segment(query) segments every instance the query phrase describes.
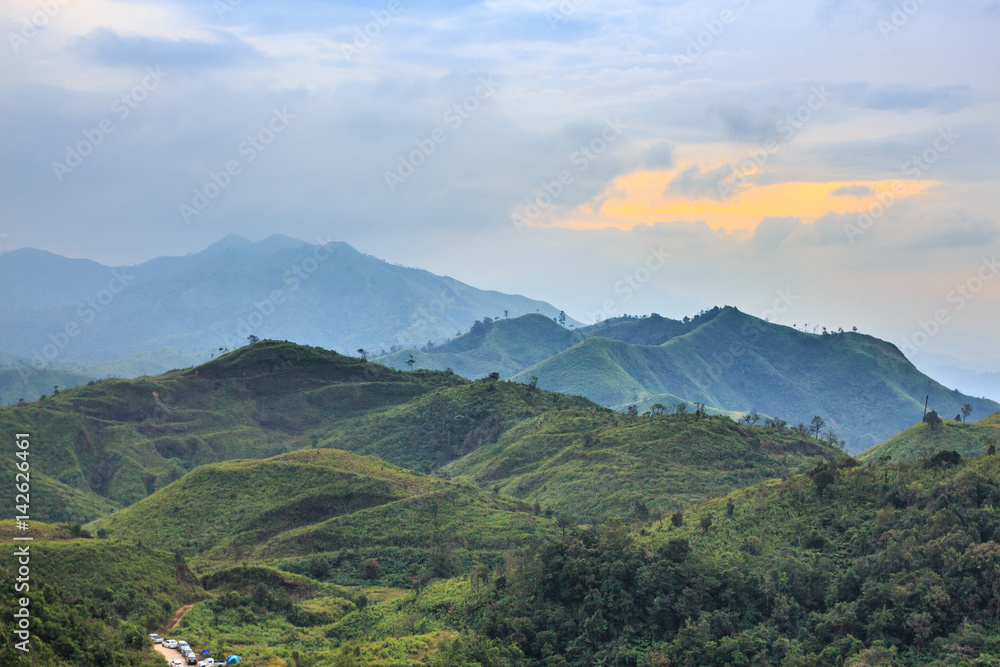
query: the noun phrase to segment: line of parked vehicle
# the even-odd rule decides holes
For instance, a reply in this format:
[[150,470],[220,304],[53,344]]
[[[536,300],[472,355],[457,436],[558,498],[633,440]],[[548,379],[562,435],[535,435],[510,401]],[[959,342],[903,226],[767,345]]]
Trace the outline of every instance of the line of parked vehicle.
[[181,655],[182,659],[173,660],[169,662],[171,667],[183,667],[183,665],[195,665],[198,667],[211,667],[217,665],[223,665],[228,664],[224,661],[218,661],[211,657],[199,660],[197,655],[186,641],[180,640],[161,638],[157,633],[153,633],[148,636],[156,644],[161,645],[165,648],[175,650]]

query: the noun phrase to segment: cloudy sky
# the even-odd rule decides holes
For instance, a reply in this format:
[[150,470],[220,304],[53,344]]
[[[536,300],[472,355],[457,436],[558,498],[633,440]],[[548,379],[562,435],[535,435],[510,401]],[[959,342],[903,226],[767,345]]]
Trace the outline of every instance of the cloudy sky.
[[0,252],[28,246],[111,264],[132,264],[159,255],[195,252],[233,232],[256,240],[278,232],[306,240],[339,239],[377,257],[446,274],[476,285],[546,299],[583,321],[625,313],[690,314],[706,306],[727,304],[787,324],[858,328],[890,340],[917,356],[939,354],[999,371],[1000,281],[998,219],[1000,192],[1000,1],[885,0],[557,1],[356,2],[217,0],[4,0],[0,19]]

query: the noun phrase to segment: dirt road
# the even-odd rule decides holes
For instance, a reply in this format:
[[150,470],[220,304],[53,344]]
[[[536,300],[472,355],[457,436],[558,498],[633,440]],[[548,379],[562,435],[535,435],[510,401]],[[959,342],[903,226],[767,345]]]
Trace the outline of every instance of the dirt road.
[[[161,637],[170,638],[169,633],[177,627],[186,613],[195,606],[192,604],[180,607],[175,612],[164,628],[158,633]],[[157,653],[164,657],[168,663],[173,660],[183,660],[183,657],[177,650],[164,648],[161,643],[154,646]]]

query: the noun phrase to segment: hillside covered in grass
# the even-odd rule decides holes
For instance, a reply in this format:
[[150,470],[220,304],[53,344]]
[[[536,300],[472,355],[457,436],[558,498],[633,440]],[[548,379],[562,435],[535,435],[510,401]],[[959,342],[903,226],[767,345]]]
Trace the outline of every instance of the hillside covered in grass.
[[[316,449],[293,452],[269,459],[232,461],[202,466],[176,482],[128,508],[88,525],[89,530],[150,544],[165,544],[192,559],[192,566],[203,573],[232,562],[280,562],[283,569],[304,570],[322,578],[347,583],[390,581],[407,586],[411,573],[449,576],[470,568],[474,559],[495,560],[504,552],[548,534],[552,523],[531,513],[530,505],[465,486],[408,472],[373,457],[362,457],[340,450]],[[364,570],[363,564],[372,559],[378,562],[377,572]]]
[[538,386],[552,391],[583,395],[601,404],[620,409],[629,404],[647,402],[665,394],[732,411],[755,411],[796,424],[820,414],[852,451],[861,451],[905,429],[923,414],[925,396],[941,415],[957,414],[965,403],[971,404],[976,415],[987,415],[1000,408],[993,400],[971,398],[943,386],[919,372],[894,345],[860,333],[810,334],[760,320],[727,306],[690,331],[657,345],[640,345],[594,336],[514,376],[515,381],[526,381],[529,376],[539,377]]
[[446,343],[423,349],[407,349],[377,358],[379,362],[393,368],[406,369],[410,358],[414,359],[414,367],[435,370],[450,369],[467,378],[480,378],[497,371],[505,380],[524,369],[566,349],[582,339],[582,335],[560,325],[549,317],[533,313],[519,318],[477,321],[467,333]]
[[996,412],[976,422],[966,423],[949,419],[942,419],[940,424],[933,427],[928,423],[922,422],[914,425],[883,442],[860,453],[858,459],[864,461],[876,461],[883,457],[891,457],[892,462],[915,461],[941,451],[956,451],[965,456],[982,456],[987,454],[991,445],[1000,450],[1000,412]]
[[369,454],[422,471],[430,471],[482,447],[493,444],[506,432],[524,420],[554,411],[570,409],[594,410],[610,414],[610,410],[598,406],[585,398],[538,390],[523,384],[486,378],[426,394],[392,408],[339,422],[329,429],[318,433],[320,445]]
[[745,426],[725,417],[684,414],[632,417],[608,411],[575,409],[550,412],[527,421],[503,435],[497,443],[483,447],[445,467],[443,472],[458,480],[471,482],[542,506],[587,524],[618,516],[644,520],[670,512],[714,494],[723,493],[763,480],[797,473],[840,452],[824,442],[792,430]]
[[[85,522],[116,507],[129,505],[176,480],[199,465],[237,458],[262,458],[314,445],[318,437],[315,430],[355,417],[404,403],[422,394],[468,383],[454,374],[419,371],[405,373],[321,349],[280,342],[264,341],[238,350],[196,368],[130,380],[107,380],[64,391],[37,402],[0,409],[0,428],[9,433],[29,433],[32,437],[32,467],[35,483],[53,491],[34,507],[40,520]],[[0,488],[9,490],[13,476],[4,473]],[[0,458],[0,471],[6,471],[13,459]]]

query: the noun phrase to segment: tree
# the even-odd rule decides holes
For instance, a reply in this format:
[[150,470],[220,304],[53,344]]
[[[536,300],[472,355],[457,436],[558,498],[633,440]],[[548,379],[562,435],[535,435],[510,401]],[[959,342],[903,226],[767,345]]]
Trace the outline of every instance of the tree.
[[936,411],[932,410],[924,417],[923,421],[928,424],[929,427],[932,431],[937,429],[942,423],[942,421]]
[[626,415],[632,418],[636,418],[638,415],[638,410],[637,405],[629,405],[626,409]]
[[818,438],[820,433],[826,424],[825,419],[818,415],[817,415],[812,418],[810,422],[809,433]]
[[361,357],[363,360],[367,361],[368,357],[367,356],[367,351],[362,348],[358,348],[357,352]]
[[499,372],[492,372],[488,374],[487,379],[491,381],[499,381],[500,377],[500,376]]
[[684,522],[684,516],[682,511],[676,511],[671,517],[671,523],[673,527],[681,527]]
[[558,318],[559,324],[563,326],[565,326],[566,322],[566,315],[564,311],[560,311]]
[[412,371],[415,360],[411,354],[405,363],[406,363],[411,371]]
[[650,411],[651,415],[658,416],[662,415],[666,413],[666,406],[660,403],[656,403],[651,406]]
[[963,424],[971,414],[973,410],[972,406],[966,402],[961,410],[962,420]]
[[503,312],[504,312],[504,317],[505,319],[509,319],[509,312],[506,308]]
[[702,516],[700,520],[700,526],[703,533],[707,533],[710,529],[712,525],[712,516],[707,514]]
[[369,558],[362,562],[362,576],[368,580],[376,580],[380,578],[380,573],[381,569],[379,564],[375,558]]
[[537,376],[531,376],[529,381],[528,386],[529,391],[533,391],[537,388],[538,378]]
[[249,344],[254,344],[260,341],[259,337],[253,334],[250,334],[247,338]]
[[812,479],[817,491],[817,495],[822,496],[826,488],[835,481],[835,473],[831,466],[825,462],[821,462],[812,470],[807,473]]
[[677,414],[683,414],[686,412],[688,405],[684,402],[680,402],[675,405],[675,410]]

